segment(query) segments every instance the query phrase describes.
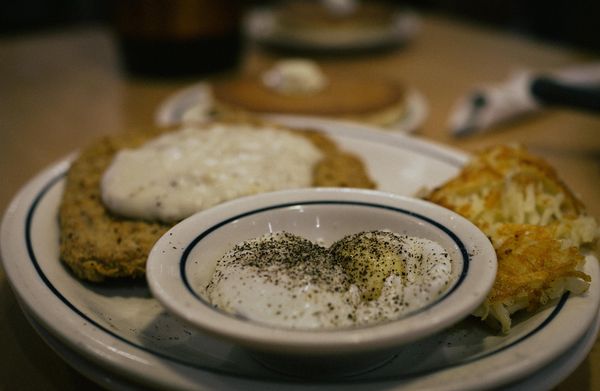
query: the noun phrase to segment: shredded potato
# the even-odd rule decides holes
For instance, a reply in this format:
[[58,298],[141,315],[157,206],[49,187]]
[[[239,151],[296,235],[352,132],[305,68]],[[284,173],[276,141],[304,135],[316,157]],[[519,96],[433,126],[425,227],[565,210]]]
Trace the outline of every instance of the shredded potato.
[[595,220],[586,214],[583,205],[560,180],[552,167],[542,160],[532,156],[522,147],[500,146],[483,150],[454,178],[428,194],[426,199],[458,212],[469,219],[487,234],[496,250],[498,261],[498,271],[495,283],[486,300],[474,314],[500,325],[503,332],[509,332],[511,325],[510,314],[523,309],[533,311],[567,291],[578,294],[586,291],[591,278],[581,271],[584,261],[581,248],[596,241],[600,230]]

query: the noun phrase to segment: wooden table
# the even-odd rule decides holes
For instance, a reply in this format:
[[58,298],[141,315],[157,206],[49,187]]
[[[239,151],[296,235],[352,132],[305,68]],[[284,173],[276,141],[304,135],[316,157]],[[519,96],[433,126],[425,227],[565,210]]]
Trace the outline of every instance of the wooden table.
[[[0,160],[0,211],[4,210],[18,189],[39,170],[102,135],[151,125],[154,111],[161,100],[194,80],[171,82],[128,79],[120,72],[116,50],[109,29],[91,27],[36,35],[0,39]],[[486,145],[509,142],[521,142],[553,164],[567,183],[578,194],[596,219],[600,219],[600,117],[572,111],[555,109],[484,135],[455,140],[447,133],[446,123],[449,112],[457,97],[479,82],[503,80],[513,69],[550,69],[598,59],[588,54],[562,47],[555,47],[517,36],[460,23],[431,15],[424,17],[420,34],[409,46],[390,53],[346,59],[325,59],[322,66],[330,70],[346,74],[377,73],[398,79],[420,90],[428,99],[429,115],[418,136],[470,151]],[[2,270],[0,270],[0,335],[4,335],[0,357],[0,390],[33,389],[64,390],[96,387],[61,360],[41,339],[23,316]],[[559,386],[560,390],[600,390],[600,342],[596,342],[594,349],[573,374]],[[250,46],[242,66],[244,70],[260,69],[278,58]]]

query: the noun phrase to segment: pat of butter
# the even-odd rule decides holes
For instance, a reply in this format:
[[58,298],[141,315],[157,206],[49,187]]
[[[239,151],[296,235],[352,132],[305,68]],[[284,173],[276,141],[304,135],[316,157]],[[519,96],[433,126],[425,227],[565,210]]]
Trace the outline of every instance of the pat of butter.
[[328,82],[326,77],[317,64],[313,61],[300,59],[290,59],[278,62],[271,68],[262,75],[262,80],[265,86],[281,94],[290,95],[313,94],[318,92],[325,88]]

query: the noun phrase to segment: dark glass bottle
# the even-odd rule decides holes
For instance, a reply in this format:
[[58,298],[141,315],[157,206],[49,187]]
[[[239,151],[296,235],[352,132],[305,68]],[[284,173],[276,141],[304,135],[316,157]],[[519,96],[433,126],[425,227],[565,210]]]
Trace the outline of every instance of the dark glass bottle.
[[233,0],[123,0],[115,2],[116,31],[124,66],[130,74],[155,77],[183,77],[207,74],[234,68],[238,63],[242,48],[242,37],[240,25],[240,11],[237,1]]

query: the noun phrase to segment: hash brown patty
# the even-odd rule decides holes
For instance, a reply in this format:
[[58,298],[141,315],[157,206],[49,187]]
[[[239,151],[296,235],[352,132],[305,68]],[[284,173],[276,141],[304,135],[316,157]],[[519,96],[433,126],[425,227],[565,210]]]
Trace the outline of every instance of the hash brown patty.
[[497,276],[491,292],[475,314],[507,332],[511,329],[511,315],[520,310],[534,311],[567,291],[577,294],[583,293],[589,285],[590,277],[581,270],[585,261],[582,250],[597,240],[599,232],[595,219],[587,214],[583,205],[559,177],[555,169],[542,159],[532,155],[524,147],[501,145],[482,150],[467,164],[459,174],[431,192],[426,199],[459,213],[479,227],[490,239],[496,251],[498,262]]

